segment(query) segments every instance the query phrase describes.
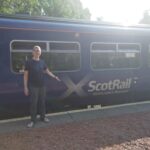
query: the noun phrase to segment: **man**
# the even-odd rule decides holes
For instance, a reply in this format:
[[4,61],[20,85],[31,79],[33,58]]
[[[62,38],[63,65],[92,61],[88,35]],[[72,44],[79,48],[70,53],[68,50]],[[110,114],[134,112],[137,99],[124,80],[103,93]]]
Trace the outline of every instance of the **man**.
[[44,82],[45,77],[45,73],[54,78],[58,81],[60,81],[60,79],[51,72],[48,68],[44,61],[40,59],[41,53],[41,48],[38,46],[34,46],[32,53],[33,56],[31,60],[29,60],[25,63],[24,80],[24,93],[26,96],[30,95],[30,107],[31,121],[27,126],[31,128],[32,127],[35,125],[37,113],[38,106],[39,106],[40,118],[41,120],[45,122],[49,122],[48,118],[45,117],[46,110],[45,107],[45,98],[46,94],[45,81]]

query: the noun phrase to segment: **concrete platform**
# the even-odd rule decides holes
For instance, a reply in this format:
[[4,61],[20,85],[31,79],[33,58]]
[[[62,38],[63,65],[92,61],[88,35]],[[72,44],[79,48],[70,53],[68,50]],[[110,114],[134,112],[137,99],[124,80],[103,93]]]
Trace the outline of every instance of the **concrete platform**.
[[[103,107],[90,108],[88,109],[72,111],[63,112],[59,113],[47,114],[47,116],[50,120],[50,122],[49,123],[45,123],[41,122],[38,120],[34,128],[41,128],[47,127],[53,125],[63,124],[68,123],[81,121],[94,119],[107,117],[123,115],[124,114],[129,114],[141,112],[146,112],[150,111],[150,101],[143,101],[145,102],[134,103],[119,105]],[[20,131],[27,130],[32,130],[33,128],[31,129],[27,128],[26,126],[29,121],[30,121],[30,117],[25,117],[23,118],[12,119],[6,120],[0,120],[0,134],[3,133],[7,133]]]

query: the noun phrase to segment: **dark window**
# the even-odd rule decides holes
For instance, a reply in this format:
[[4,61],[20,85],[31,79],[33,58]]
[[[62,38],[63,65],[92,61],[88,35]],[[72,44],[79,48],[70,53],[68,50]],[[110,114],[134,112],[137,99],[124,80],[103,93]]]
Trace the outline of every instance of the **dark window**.
[[[50,53],[46,56],[44,56],[48,58],[46,59],[51,69],[57,71],[68,71],[79,70],[80,68],[80,48],[78,43],[72,42],[50,42]],[[50,58],[49,60],[47,59]]]
[[135,68],[139,67],[140,63],[140,48],[139,44],[128,44],[124,43],[126,44],[121,44],[113,43],[115,44],[103,43],[97,43],[92,45],[91,54],[91,64],[92,68],[96,70],[103,69],[109,69],[114,68],[118,69],[129,68]]
[[42,57],[46,62],[49,67],[52,71],[68,71],[79,70],[80,68],[80,53],[56,53],[44,52],[43,54],[42,52]]
[[116,44],[114,44],[108,43],[110,44],[104,43],[94,43],[92,46],[92,50],[116,50]]
[[119,44],[118,45],[117,60],[117,66],[115,67],[120,68],[136,68],[140,66],[140,45],[138,44],[131,43],[131,44],[129,43],[125,44],[127,43],[121,44],[123,43]]
[[140,63],[140,53],[128,52],[118,52],[116,58],[116,68],[135,68],[139,67]]
[[42,50],[46,50],[46,43],[44,42],[37,42],[23,41],[14,41],[11,45],[12,50],[32,50],[35,45],[36,45],[40,46]]
[[30,52],[12,52],[11,54],[12,68],[14,72],[18,73],[22,73],[24,70],[24,64],[26,60],[31,58],[32,56]]
[[50,42],[50,50],[69,50],[67,51],[72,50],[79,50],[79,45],[76,43],[62,43],[58,42],[60,43],[56,42]]
[[137,44],[118,44],[118,50],[130,50],[128,51],[134,50],[138,50],[139,51],[140,50],[140,46]]
[[99,52],[97,53],[92,53],[91,56],[91,60],[92,68],[95,69],[105,69],[114,68],[115,66],[114,65],[115,57],[115,53],[111,52],[113,53],[108,53],[110,52],[104,53]]
[[[75,71],[80,69],[80,51],[79,44],[77,43],[65,42],[50,42],[50,45],[52,49],[53,47],[52,51],[50,50],[51,51],[46,50],[46,42],[42,42],[22,41],[13,41],[11,45],[11,58],[12,70],[17,73],[20,73],[24,71],[24,64],[26,60],[31,58],[32,56],[32,50],[35,45],[39,45],[41,48],[45,50],[46,51],[43,51],[41,56],[46,62],[51,70],[56,71]],[[50,49],[49,47],[48,49]]]

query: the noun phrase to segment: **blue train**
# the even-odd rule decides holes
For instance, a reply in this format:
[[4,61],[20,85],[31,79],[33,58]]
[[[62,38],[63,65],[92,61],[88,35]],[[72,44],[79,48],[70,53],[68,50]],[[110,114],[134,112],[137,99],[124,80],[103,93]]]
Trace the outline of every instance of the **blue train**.
[[62,80],[62,82],[58,82],[46,76],[47,92],[47,112],[52,113],[50,112],[68,111],[68,110],[85,108],[89,106],[98,105],[102,106],[136,102],[149,100],[150,96],[150,28],[137,26],[131,27],[126,27],[119,25],[111,25],[62,20],[56,19],[34,17],[0,16],[0,119],[5,119],[30,115],[29,114],[29,98],[24,95],[23,90],[23,80],[24,62],[31,57],[33,45],[39,45],[42,49],[42,57],[46,62],[51,70]]

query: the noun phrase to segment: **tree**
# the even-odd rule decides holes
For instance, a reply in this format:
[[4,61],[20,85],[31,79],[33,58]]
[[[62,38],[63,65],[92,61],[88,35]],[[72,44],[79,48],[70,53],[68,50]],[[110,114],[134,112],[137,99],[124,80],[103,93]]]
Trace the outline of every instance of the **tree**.
[[103,19],[103,17],[97,17],[97,21],[100,22],[104,22]]
[[83,9],[82,2],[81,4],[80,0],[28,0],[24,1],[20,0],[0,0],[0,13],[3,14],[14,14],[18,13],[23,14],[29,14],[33,16],[44,16],[42,15],[53,17],[59,17],[75,19],[85,19],[89,20],[91,16],[89,9]]
[[36,1],[38,0],[29,0],[23,1],[19,0],[15,1],[17,0],[0,0],[1,5],[0,6],[0,13],[8,14],[23,13],[28,13],[32,12],[33,7],[34,7],[35,4],[36,6]]
[[144,13],[143,17],[139,23],[144,24],[150,24],[150,10],[146,10]]

